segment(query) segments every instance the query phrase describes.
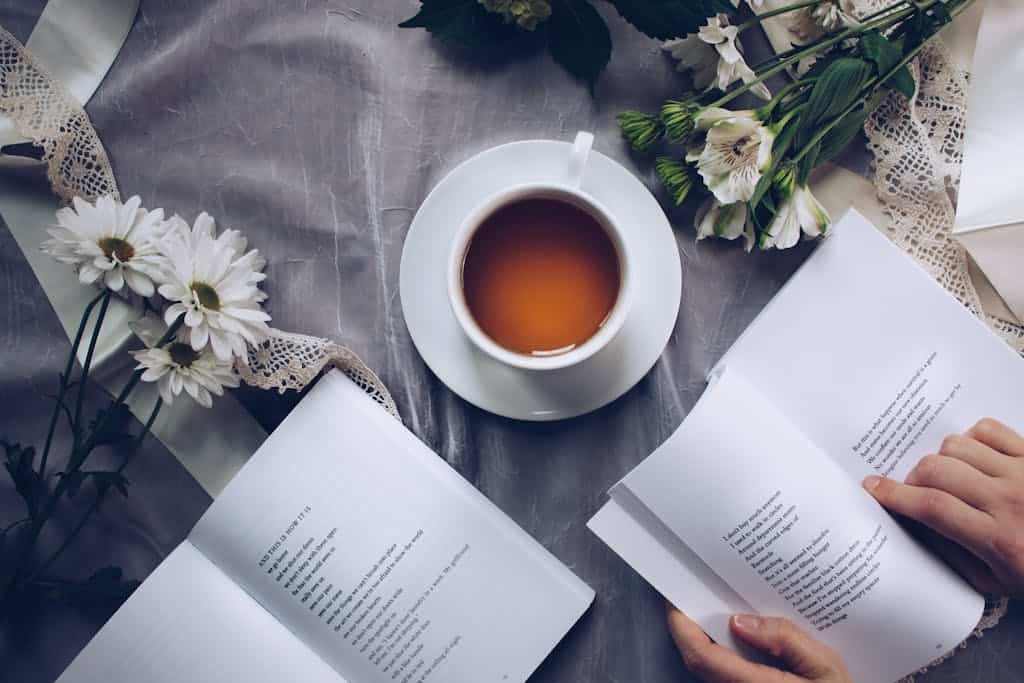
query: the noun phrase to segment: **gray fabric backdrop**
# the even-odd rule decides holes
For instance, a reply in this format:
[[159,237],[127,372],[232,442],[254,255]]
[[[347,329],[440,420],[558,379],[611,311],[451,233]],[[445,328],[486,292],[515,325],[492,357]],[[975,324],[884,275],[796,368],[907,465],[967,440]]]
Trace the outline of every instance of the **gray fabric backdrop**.
[[[808,251],[748,256],[731,244],[695,244],[686,210],[674,215],[683,267],[683,302],[674,337],[651,374],[621,400],[591,416],[555,424],[517,424],[476,410],[448,392],[418,358],[405,328],[397,295],[400,248],[415,209],[432,186],[457,163],[494,144],[529,138],[570,139],[579,128],[597,133],[597,147],[651,181],[647,167],[632,160],[617,134],[613,115],[624,108],[651,108],[681,83],[655,43],[634,32],[604,6],[616,43],[614,58],[593,99],[542,53],[528,54],[520,61],[472,61],[452,53],[422,32],[395,28],[416,9],[414,0],[146,0],[123,51],[88,109],[110,154],[123,192],[190,218],[204,208],[226,225],[242,228],[268,258],[268,308],[280,328],[331,337],[354,348],[387,381],[408,427],[598,591],[597,603],[539,670],[534,681],[647,683],[688,680],[665,631],[662,599],[584,528],[608,487],[670,435],[703,390],[705,372],[778,289]],[[160,444],[151,439],[130,474],[134,483],[128,501],[113,501],[60,565],[60,574],[78,577],[105,563],[120,562],[132,576],[143,577],[179,542],[210,501]],[[45,429],[47,399],[69,345],[9,232],[0,232],[0,434],[25,441],[39,440]],[[0,679],[28,683],[52,681],[109,615],[53,608],[0,633]],[[1013,615],[1001,627],[925,678],[936,681],[1024,681],[1024,652],[1013,645],[1024,633],[1024,617]],[[43,0],[1,0],[0,23],[24,40],[42,8]],[[296,399],[244,390],[240,398],[268,428],[274,428]],[[5,478],[0,477],[0,518],[13,518],[18,502]],[[846,163],[863,169],[864,155],[853,154]]]

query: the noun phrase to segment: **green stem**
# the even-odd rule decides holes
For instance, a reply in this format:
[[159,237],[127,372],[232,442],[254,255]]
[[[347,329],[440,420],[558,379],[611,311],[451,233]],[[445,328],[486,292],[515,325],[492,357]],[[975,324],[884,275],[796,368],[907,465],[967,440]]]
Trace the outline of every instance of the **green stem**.
[[104,292],[102,301],[92,333],[83,364],[78,386],[74,416],[72,424],[73,441],[77,448],[81,430],[80,427],[81,413],[84,401],[86,385],[95,349],[104,319],[113,293],[109,289]]
[[[5,602],[21,582],[25,567],[42,530],[52,514],[61,496],[65,493],[71,476],[64,476],[60,480],[52,493],[47,496],[41,513],[35,517],[17,569],[0,603]],[[102,432],[114,409],[124,402],[140,380],[143,370],[136,370],[126,385],[114,400],[85,443],[72,453],[66,471],[68,475],[79,470],[95,447],[96,434]],[[184,319],[181,315],[168,329],[155,346],[162,346],[172,339],[183,323]]]
[[31,521],[31,517],[26,517],[15,521],[7,525],[7,526],[0,530],[0,534],[5,534],[17,526],[26,522]]
[[69,379],[86,326],[93,309],[104,295],[107,290],[100,292],[85,308],[65,366],[57,396],[57,402],[50,423],[40,464],[39,474],[41,479],[45,481],[47,463],[56,427],[64,397],[69,385]]
[[[721,98],[713,103],[708,107],[719,107],[727,103],[779,72],[807,57],[817,54],[852,37],[908,17],[916,11],[908,8],[895,13],[882,19],[864,23],[855,28],[849,28],[827,39],[814,43],[786,58],[759,74],[757,78],[727,93]],[[934,3],[941,0],[929,0]]]
[[[89,507],[58,549],[33,572],[26,577],[25,581],[31,581],[35,579],[54,563],[73,542],[87,522],[99,507],[109,488],[99,491]],[[150,430],[163,404],[163,399],[158,397],[148,419],[134,441],[129,451],[117,469],[116,473],[121,474],[132,461],[138,452],[143,440]]]
[[[882,76],[871,79],[865,86],[860,96],[835,117],[830,123],[820,129],[798,153],[794,158],[792,162],[797,163],[835,127],[839,122],[869,99],[879,87],[916,57],[932,38],[934,34],[911,50],[892,68]],[[949,12],[954,19],[972,5],[975,0],[964,0]],[[932,0],[923,4],[923,8],[926,9],[940,2],[940,0]]]
[[741,24],[738,25],[738,32],[741,33],[759,24],[766,19],[779,15],[818,5],[827,0],[802,0],[802,1],[757,14]]
[[814,83],[818,80],[818,77],[809,77],[790,83],[785,86],[767,103],[758,109],[761,114],[761,120],[766,121],[771,117],[775,109],[782,101],[786,97],[795,91]]

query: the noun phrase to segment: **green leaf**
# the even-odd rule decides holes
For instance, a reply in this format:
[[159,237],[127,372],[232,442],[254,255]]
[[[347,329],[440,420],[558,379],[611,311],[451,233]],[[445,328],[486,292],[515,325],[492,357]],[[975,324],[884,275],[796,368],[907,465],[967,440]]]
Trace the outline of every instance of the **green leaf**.
[[76,470],[69,473],[63,472],[58,474],[65,482],[66,491],[70,499],[74,498],[80,490],[82,483],[89,478],[93,481],[99,495],[103,495],[111,487],[115,488],[123,495],[127,497],[128,493],[127,488],[130,482],[121,474],[114,471],[84,470]]
[[57,475],[64,482],[65,490],[69,498],[74,498],[79,491],[82,483],[85,479],[85,474],[79,470],[75,470],[70,472],[62,472]]
[[129,409],[124,403],[114,404],[97,414],[96,418],[89,424],[89,430],[93,432],[94,446],[98,447],[104,445],[116,444],[131,439],[132,435],[126,430],[133,418]]
[[912,98],[916,91],[916,82],[908,65],[904,65],[885,81],[885,84],[908,98]]
[[768,191],[771,187],[774,175],[774,173],[771,169],[763,174],[756,185],[749,204],[753,207],[757,207],[768,193]]
[[842,151],[857,135],[862,128],[868,115],[868,109],[864,107],[859,107],[846,116],[827,133],[821,142],[817,157],[817,163],[830,160]]
[[800,127],[796,137],[796,146],[801,149],[808,144],[810,140],[820,128],[847,108],[861,96],[861,90],[872,76],[874,68],[871,63],[857,58],[843,57],[835,60],[825,69],[813,86],[805,108],[800,117]]
[[806,184],[811,173],[818,164],[820,160],[820,152],[822,145],[822,141],[817,141],[800,160],[797,170],[796,182],[800,187]]
[[[889,40],[877,31],[871,31],[864,34],[861,39],[861,50],[864,57],[875,65],[876,73],[880,78],[891,72],[904,57],[903,49],[900,44]],[[896,90],[909,98],[914,95],[916,85],[910,70],[906,64],[899,69],[882,83]]]
[[504,22],[500,15],[488,11],[476,0],[422,0],[419,14],[398,25],[403,28],[424,28],[447,44],[460,49],[477,50],[492,48],[499,44],[508,42],[522,36],[523,32],[516,28],[514,24]]
[[706,23],[707,18],[719,13],[734,14],[737,9],[727,0],[610,0],[620,15],[642,32],[653,38],[664,40],[681,37],[695,32]]
[[605,21],[587,0],[561,0],[552,6],[552,14],[548,22],[548,35],[549,49],[554,59],[575,77],[585,81],[592,92],[598,77],[610,60],[612,49],[611,36]]
[[15,490],[24,499],[29,516],[34,517],[43,491],[43,483],[38,472],[34,469],[35,461],[35,448],[31,446],[25,447],[18,443],[12,443],[0,438],[0,444],[4,448],[6,456],[5,466],[15,486]]
[[788,152],[793,142],[796,133],[799,128],[799,119],[788,122],[780,133],[776,137],[772,149],[772,157],[776,159],[784,157]]
[[45,597],[73,606],[80,607],[117,606],[124,602],[141,583],[136,580],[124,580],[122,571],[119,567],[109,566],[97,571],[84,581],[39,581],[36,586]]
[[875,65],[877,74],[882,75],[893,69],[903,56],[903,52],[899,45],[889,40],[876,30],[864,33],[861,37],[860,47],[863,57]]
[[945,4],[940,3],[931,6],[924,10],[919,10],[900,26],[904,29],[905,40],[907,49],[915,48],[929,39],[942,27],[951,22],[953,18]]
[[84,474],[92,479],[100,495],[102,495],[110,488],[114,488],[127,498],[129,481],[120,473],[112,471],[89,471]]

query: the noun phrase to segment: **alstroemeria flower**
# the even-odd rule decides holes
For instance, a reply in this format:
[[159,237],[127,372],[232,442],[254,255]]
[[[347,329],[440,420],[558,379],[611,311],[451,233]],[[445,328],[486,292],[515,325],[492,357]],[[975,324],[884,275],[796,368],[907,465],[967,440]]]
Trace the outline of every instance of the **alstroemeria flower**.
[[856,8],[853,0],[827,0],[809,9],[812,20],[828,33],[851,27],[856,27],[859,23],[855,17]]
[[724,205],[750,201],[764,171],[771,165],[772,151],[775,135],[769,127],[765,126],[754,111],[733,111],[716,108],[703,110],[696,118],[697,130],[705,130],[706,134],[703,146],[690,151],[686,161],[696,162],[697,169],[705,184],[719,202]]
[[745,250],[749,252],[753,249],[755,232],[748,205],[744,203],[736,203],[728,205],[722,205],[713,197],[709,197],[699,209],[695,217],[695,223],[697,231],[697,240],[702,240],[708,237],[716,237],[728,240],[735,240],[741,236],[745,237]]
[[828,213],[805,185],[797,187],[794,170],[781,171],[772,190],[776,193],[778,211],[762,237],[760,246],[764,249],[774,248],[781,249],[791,248],[799,242],[802,234],[810,238],[820,237],[827,234],[832,222]]
[[[689,71],[695,87],[705,89],[716,87],[723,91],[736,82],[750,83],[758,77],[744,59],[742,45],[738,38],[738,27],[729,24],[728,15],[720,14],[708,18],[707,23],[694,35],[666,42],[663,46],[679,63],[677,70]],[[771,100],[771,93],[762,81],[751,88],[752,93],[766,100]]]

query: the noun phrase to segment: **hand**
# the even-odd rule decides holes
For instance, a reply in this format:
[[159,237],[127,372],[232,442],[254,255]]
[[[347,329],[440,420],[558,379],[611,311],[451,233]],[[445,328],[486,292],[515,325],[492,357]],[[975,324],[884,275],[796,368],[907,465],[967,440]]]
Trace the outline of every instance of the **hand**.
[[730,630],[741,640],[758,650],[777,658],[788,667],[788,671],[750,662],[731,650],[712,642],[699,626],[680,611],[670,606],[668,618],[670,632],[688,668],[707,683],[852,683],[849,675],[837,654],[809,636],[785,619],[744,615],[733,616],[730,620]]
[[1024,438],[1006,426],[992,419],[983,419],[962,436],[950,436],[944,440],[938,454],[925,456],[908,475],[904,484],[878,477],[867,477],[863,485],[881,504],[894,513],[916,520],[943,537],[938,549],[962,576],[983,593],[1024,597]]

